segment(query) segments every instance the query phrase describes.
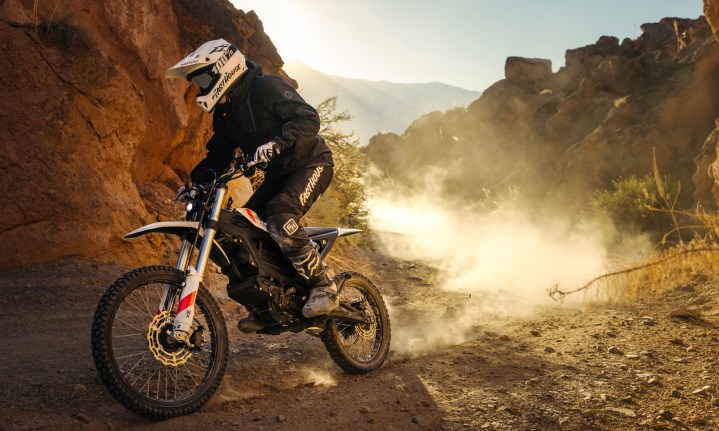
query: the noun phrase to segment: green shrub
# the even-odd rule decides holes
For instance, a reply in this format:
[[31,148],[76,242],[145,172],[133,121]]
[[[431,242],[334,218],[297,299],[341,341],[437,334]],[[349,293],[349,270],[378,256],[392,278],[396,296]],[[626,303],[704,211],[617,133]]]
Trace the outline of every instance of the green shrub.
[[[610,189],[597,192],[591,203],[591,209],[596,216],[610,219],[621,232],[628,234],[647,233],[655,243],[664,241],[667,233],[677,231],[677,222],[674,215],[677,199],[680,189],[679,183],[667,177],[661,178],[656,175],[648,174],[642,177],[633,176],[613,180]],[[666,192],[667,187],[671,190],[676,190],[675,197]]]
[[337,114],[336,109],[337,96],[325,100],[318,105],[317,109],[321,119],[322,127],[320,133],[332,150],[335,164],[334,177],[328,193],[338,201],[337,212],[338,221],[341,225],[365,230],[369,230],[369,211],[366,205],[366,196],[363,179],[368,163],[367,157],[358,150],[359,140],[351,133],[342,132],[339,127],[343,123],[349,121],[352,117],[346,110]]

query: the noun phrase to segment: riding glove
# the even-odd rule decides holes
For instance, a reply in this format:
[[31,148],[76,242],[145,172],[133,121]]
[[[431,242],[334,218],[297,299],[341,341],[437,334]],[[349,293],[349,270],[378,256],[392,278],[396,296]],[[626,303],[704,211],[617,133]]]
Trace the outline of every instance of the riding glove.
[[271,141],[258,147],[255,153],[254,157],[254,161],[266,163],[270,161],[274,157],[280,153],[280,150],[278,144],[272,141]]

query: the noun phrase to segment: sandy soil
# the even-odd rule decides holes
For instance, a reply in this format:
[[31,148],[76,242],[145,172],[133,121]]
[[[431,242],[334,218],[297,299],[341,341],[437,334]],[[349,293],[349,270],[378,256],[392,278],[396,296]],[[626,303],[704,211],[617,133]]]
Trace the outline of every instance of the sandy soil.
[[[662,297],[631,304],[544,307],[528,317],[514,318],[506,314],[476,316],[458,332],[452,319],[467,319],[467,311],[484,309],[467,307],[471,301],[489,303],[497,298],[474,298],[440,291],[435,284],[436,273],[413,262],[384,262],[378,271],[379,285],[392,305],[394,350],[384,367],[366,376],[347,375],[334,365],[318,339],[309,335],[243,336],[234,327],[242,309],[221,299],[231,338],[231,361],[222,385],[212,400],[196,414],[159,422],[148,421],[125,409],[110,396],[97,377],[89,347],[91,318],[103,290],[128,268],[85,261],[64,261],[0,273],[0,324],[5,330],[6,347],[0,350],[0,429],[226,429],[304,430],[313,429],[450,430],[552,430],[719,429],[719,378],[717,374],[719,347],[719,283],[715,280],[697,280],[695,284],[669,288]],[[222,299],[222,284],[212,289]]]

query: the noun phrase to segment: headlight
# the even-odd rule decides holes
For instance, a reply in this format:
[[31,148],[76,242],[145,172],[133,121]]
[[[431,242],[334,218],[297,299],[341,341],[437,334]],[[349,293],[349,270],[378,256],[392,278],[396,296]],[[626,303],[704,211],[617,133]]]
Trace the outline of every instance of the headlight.
[[193,202],[188,202],[186,206],[186,212],[191,212],[193,209]]

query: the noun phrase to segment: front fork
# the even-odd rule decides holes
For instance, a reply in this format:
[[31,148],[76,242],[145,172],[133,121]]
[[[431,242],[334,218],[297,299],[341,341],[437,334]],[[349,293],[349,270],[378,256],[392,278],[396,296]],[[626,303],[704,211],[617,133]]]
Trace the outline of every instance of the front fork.
[[[172,338],[176,341],[186,343],[190,334],[195,312],[194,306],[197,292],[202,281],[204,272],[208,263],[219,219],[219,215],[225,200],[228,191],[225,185],[217,188],[210,214],[207,219],[204,235],[200,246],[197,260],[195,266],[188,265],[190,258],[191,243],[187,240],[183,241],[176,268],[184,272],[187,267],[185,282],[181,292],[178,306],[173,325]],[[166,286],[158,309],[158,313],[171,309],[174,299],[171,288]]]

